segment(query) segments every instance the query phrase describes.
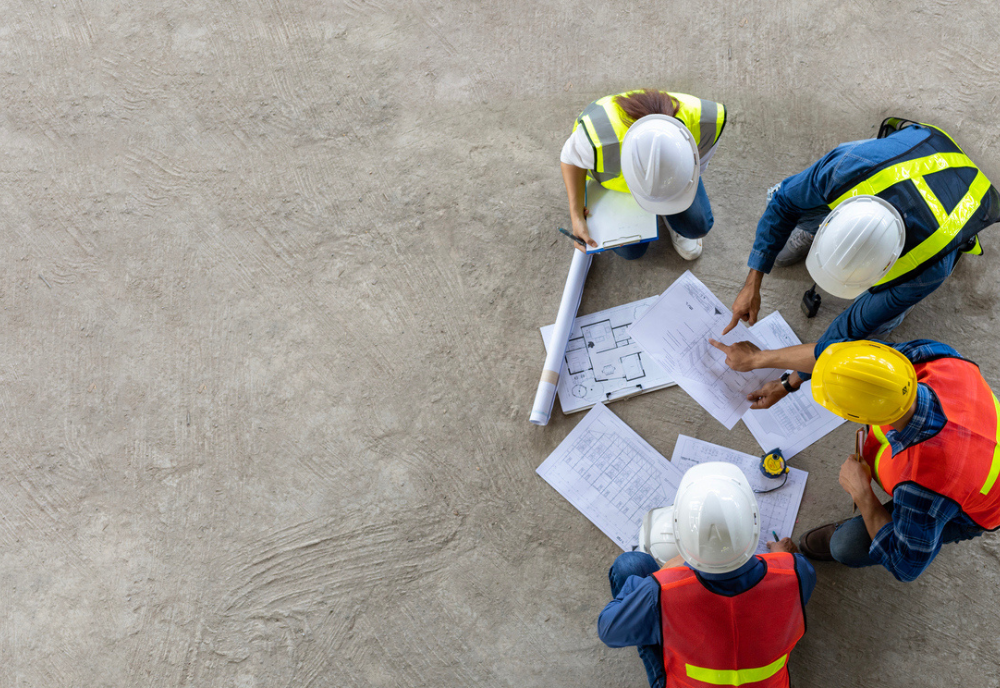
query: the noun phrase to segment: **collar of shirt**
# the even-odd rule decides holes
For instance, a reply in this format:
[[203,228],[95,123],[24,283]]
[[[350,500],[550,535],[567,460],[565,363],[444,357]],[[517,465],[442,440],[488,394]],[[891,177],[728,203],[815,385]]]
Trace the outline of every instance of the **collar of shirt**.
[[918,382],[916,408],[914,414],[902,431],[891,429],[886,433],[886,439],[890,442],[893,457],[909,447],[924,441],[940,432],[947,420],[940,403],[933,391],[926,385]]
[[745,591],[760,581],[766,572],[766,567],[763,560],[757,556],[753,556],[750,560],[737,569],[723,573],[706,573],[695,570],[696,575],[710,592],[727,596],[731,596]]

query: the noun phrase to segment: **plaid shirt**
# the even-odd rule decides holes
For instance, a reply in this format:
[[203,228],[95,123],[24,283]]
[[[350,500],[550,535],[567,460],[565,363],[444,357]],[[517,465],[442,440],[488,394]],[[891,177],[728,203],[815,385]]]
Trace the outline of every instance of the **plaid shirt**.
[[[914,580],[930,563],[942,548],[944,527],[951,522],[973,531],[982,529],[964,513],[956,502],[933,491],[912,483],[902,483],[893,490],[892,522],[882,527],[871,544],[869,554],[872,559],[882,564],[899,580],[905,582]],[[886,434],[894,457],[906,448],[931,438],[943,428],[947,420],[937,396],[929,387],[920,382],[917,393],[917,405],[913,417],[902,431],[889,430]],[[917,340],[898,344],[888,344],[905,355],[913,364],[944,356],[962,358],[952,347],[929,340]]]

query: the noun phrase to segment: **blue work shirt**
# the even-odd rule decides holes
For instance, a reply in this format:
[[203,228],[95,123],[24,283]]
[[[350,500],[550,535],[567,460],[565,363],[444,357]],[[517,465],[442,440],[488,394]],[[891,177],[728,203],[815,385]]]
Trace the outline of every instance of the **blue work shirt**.
[[[805,170],[782,181],[759,221],[753,246],[748,261],[749,268],[769,273],[776,257],[799,221],[815,220],[830,212],[829,203],[835,200],[843,190],[863,180],[871,168],[904,154],[928,137],[928,128],[914,124],[883,139],[869,139],[841,144]],[[866,339],[887,323],[900,316],[936,289],[952,271],[960,252],[954,250],[905,282],[875,293],[865,292],[834,320],[818,342],[816,356],[829,343]],[[905,217],[907,209],[899,209]]]
[[[983,532],[982,528],[963,512],[955,501],[912,482],[896,485],[893,491],[892,521],[881,528],[870,546],[869,555],[873,560],[880,563],[899,580],[905,582],[912,581],[924,571],[941,549],[945,525],[959,526],[970,536]],[[893,457],[907,448],[934,436],[942,430],[947,420],[940,402],[933,390],[923,383],[918,383],[916,408],[913,416],[901,432],[891,429],[886,433]],[[943,357],[964,358],[950,346],[930,340],[916,340],[908,342],[888,345],[899,351],[914,364]]]
[[[659,584],[654,577],[629,576],[617,597],[606,605],[598,617],[598,634],[602,641],[610,647],[663,645],[660,617],[659,596],[660,591]],[[767,571],[763,560],[756,556],[734,571],[721,574],[696,573],[708,590],[718,594],[732,596],[746,591],[758,583]],[[815,569],[801,554],[794,554],[795,566],[798,576],[803,605],[809,600],[816,583]]]

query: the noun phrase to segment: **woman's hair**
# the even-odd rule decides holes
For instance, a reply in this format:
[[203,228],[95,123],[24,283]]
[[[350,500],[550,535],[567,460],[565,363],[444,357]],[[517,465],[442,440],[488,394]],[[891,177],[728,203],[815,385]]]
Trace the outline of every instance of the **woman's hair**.
[[628,94],[619,95],[614,98],[614,102],[623,112],[628,125],[647,115],[654,114],[660,114],[675,117],[680,104],[669,94],[659,90],[643,89]]

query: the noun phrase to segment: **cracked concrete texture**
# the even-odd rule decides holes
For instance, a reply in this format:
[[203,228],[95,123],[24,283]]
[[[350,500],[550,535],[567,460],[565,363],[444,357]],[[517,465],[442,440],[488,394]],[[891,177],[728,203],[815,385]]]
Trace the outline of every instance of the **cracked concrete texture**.
[[[693,272],[727,302],[741,284],[764,189],[843,141],[869,137],[887,114],[934,122],[952,133],[991,178],[1000,179],[996,85],[1000,76],[1000,11],[993,0],[759,3],[396,2],[166,2],[4,3],[0,31],[4,222],[0,366],[4,469],[0,477],[0,686],[642,686],[646,680],[633,650],[609,650],[596,638],[595,617],[608,598],[606,569],[619,550],[533,473],[580,417],[559,414],[542,430],[526,421],[544,355],[537,328],[553,321],[572,249],[554,230],[567,219],[557,153],[578,112],[595,97],[649,84],[725,102],[730,122],[705,179],[717,223]],[[806,636],[792,656],[794,686],[999,686],[1000,626],[996,612],[1000,541],[990,536],[946,549],[916,584],[900,585],[886,572],[821,566]],[[938,337],[977,361],[998,390],[996,232],[989,230],[983,259],[963,259],[952,278],[911,314],[896,338]],[[758,449],[742,424],[730,433],[674,388],[611,405],[615,412],[667,457],[681,432],[750,452]],[[687,267],[665,244],[634,265],[607,255],[594,260],[581,313],[659,293]],[[854,430],[846,425],[794,459],[811,473],[797,532],[851,508],[835,477]],[[808,278],[800,265],[765,280],[763,314],[779,308],[803,340],[814,340],[840,308],[830,300],[815,321],[805,321],[796,304]]]

